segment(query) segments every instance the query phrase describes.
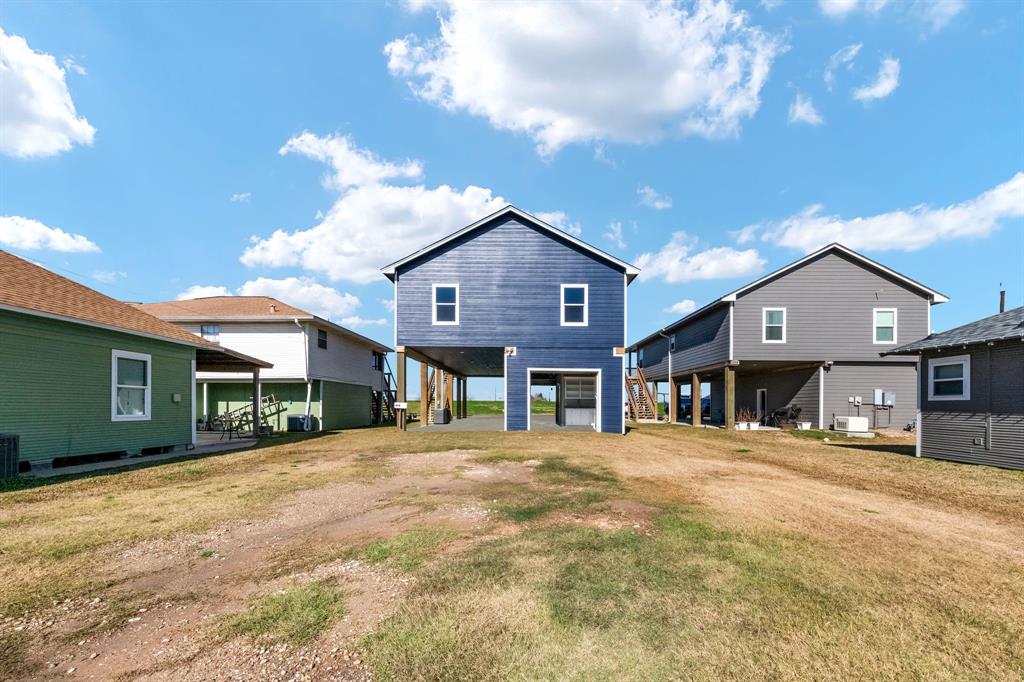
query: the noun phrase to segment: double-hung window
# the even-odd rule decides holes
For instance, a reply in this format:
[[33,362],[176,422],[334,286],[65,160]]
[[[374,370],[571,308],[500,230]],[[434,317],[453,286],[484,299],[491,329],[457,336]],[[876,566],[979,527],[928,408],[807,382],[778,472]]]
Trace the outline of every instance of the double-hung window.
[[970,355],[961,355],[944,358],[935,358],[928,360],[928,398],[935,401],[956,400],[970,400]]
[[215,324],[202,324],[200,330],[200,334],[203,339],[210,341],[214,343],[219,343],[220,326]]
[[763,334],[762,341],[765,343],[786,343],[786,308],[763,308]]
[[459,284],[434,284],[432,293],[433,299],[432,307],[433,311],[432,319],[433,325],[458,325],[460,316],[459,289]]
[[875,308],[873,311],[873,343],[878,344],[895,344],[897,341],[897,310],[893,308]]
[[151,419],[151,355],[117,350],[112,350],[111,378],[112,384],[112,393],[111,416],[112,421],[142,421]]
[[561,326],[588,326],[588,284],[561,284]]
[[318,348],[323,349],[327,349],[328,337],[327,330],[317,329],[317,342]]

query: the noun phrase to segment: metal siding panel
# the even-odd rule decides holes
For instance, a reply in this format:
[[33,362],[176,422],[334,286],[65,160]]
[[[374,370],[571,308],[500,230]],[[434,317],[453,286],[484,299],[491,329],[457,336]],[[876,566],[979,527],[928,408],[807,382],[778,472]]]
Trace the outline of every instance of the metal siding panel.
[[[922,455],[934,458],[1015,469],[1024,469],[1024,420],[1021,415],[1002,415],[993,417],[993,444],[1000,443],[1001,447],[985,448],[984,441],[986,434],[986,414],[977,413],[941,411],[922,413]],[[975,444],[975,439],[979,440],[980,444]]]
[[[737,359],[780,360],[812,360],[906,362],[906,357],[879,358],[880,353],[928,334],[928,301],[921,295],[861,264],[831,252],[738,297],[734,311],[734,351]],[[897,308],[897,343],[885,345],[873,344],[873,308]],[[786,307],[786,343],[762,343],[762,310],[766,307]]]
[[[399,271],[397,307],[397,344],[412,346],[459,346],[585,348],[608,350],[623,345],[625,305],[621,271],[587,253],[513,219],[507,219],[455,241],[422,260],[404,267]],[[560,323],[560,284],[588,283],[588,327],[563,327]],[[460,286],[460,324],[448,326],[432,325],[432,284],[457,282]]]
[[[191,441],[191,363],[195,353],[190,347],[64,322],[0,311],[0,385],[17,389],[19,399],[0,401],[0,432],[21,435],[21,460],[46,464],[52,458],[125,451],[134,453],[144,448],[188,445]],[[111,349],[151,354],[152,358],[151,420],[136,422],[112,422],[111,417]],[[174,403],[171,396],[176,393],[181,395],[181,402]]]
[[525,430],[527,426],[527,410],[529,395],[528,368],[573,368],[601,370],[600,400],[601,404],[601,431],[607,433],[622,433],[622,415],[625,399],[622,370],[622,358],[612,355],[611,350],[588,352],[576,349],[558,349],[518,348],[515,356],[507,358],[506,393],[507,430]]

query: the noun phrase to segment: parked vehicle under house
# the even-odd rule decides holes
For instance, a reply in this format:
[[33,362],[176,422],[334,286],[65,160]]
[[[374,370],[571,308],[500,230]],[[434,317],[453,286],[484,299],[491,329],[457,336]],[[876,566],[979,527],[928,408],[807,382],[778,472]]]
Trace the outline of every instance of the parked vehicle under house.
[[[385,421],[391,417],[389,377],[385,371],[385,357],[390,348],[337,324],[270,297],[262,296],[216,296],[194,299],[134,305],[139,309],[156,316],[189,332],[233,349],[273,361],[274,367],[261,375],[260,394],[274,397],[276,406],[267,417],[271,425],[278,430],[287,429],[289,417],[308,418],[311,430],[358,427]],[[198,413],[212,419],[252,400],[252,385],[242,376],[199,372],[197,376]]]
[[252,378],[273,364],[207,341],[137,309],[6,252],[0,250],[0,382],[6,399],[0,400],[0,433],[18,436],[21,467],[45,468],[52,464],[73,463],[84,457],[112,457],[160,452],[196,444],[194,382],[196,371],[234,372]]
[[[509,206],[384,268],[384,274],[395,284],[398,401],[405,402],[405,357],[422,362],[421,392],[426,397],[430,367],[446,377],[434,383],[445,386],[444,406],[455,404],[455,417],[463,416],[466,377],[505,377],[504,429],[530,430],[530,386],[557,385],[557,425],[589,426],[601,432],[624,433],[623,388],[626,288],[639,270],[514,207]],[[461,394],[449,400],[451,390]],[[399,412],[399,427],[405,416]],[[424,398],[421,413],[428,407]]]
[[820,428],[830,428],[836,416],[857,415],[869,417],[870,426],[902,428],[915,419],[916,373],[914,358],[884,356],[903,340],[928,334],[931,306],[948,300],[944,295],[839,244],[832,244],[722,297],[630,346],[630,365],[641,368],[646,380],[667,388],[671,421],[694,421],[693,413],[685,416],[680,402],[701,391],[701,384],[710,389],[710,414],[697,414],[695,423],[707,422],[732,426],[737,409],[747,409],[763,420],[775,410],[789,406],[799,408],[800,419]]
[[920,356],[917,455],[1024,470],[1024,307],[1019,307],[904,345],[890,352],[896,356]]

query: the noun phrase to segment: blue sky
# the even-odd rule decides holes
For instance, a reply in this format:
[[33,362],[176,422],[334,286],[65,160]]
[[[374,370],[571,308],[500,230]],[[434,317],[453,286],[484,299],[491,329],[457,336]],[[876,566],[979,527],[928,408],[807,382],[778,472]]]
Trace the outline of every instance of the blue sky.
[[0,9],[0,245],[121,299],[170,300],[187,292],[267,293],[330,316],[386,343],[391,341],[390,286],[376,268],[510,201],[645,269],[630,289],[629,340],[638,338],[692,308],[835,238],[951,297],[932,311],[936,331],[994,313],[1001,282],[1012,306],[1024,304],[1024,65],[1024,5],[1016,2],[724,2],[671,5],[302,4],[6,3]]

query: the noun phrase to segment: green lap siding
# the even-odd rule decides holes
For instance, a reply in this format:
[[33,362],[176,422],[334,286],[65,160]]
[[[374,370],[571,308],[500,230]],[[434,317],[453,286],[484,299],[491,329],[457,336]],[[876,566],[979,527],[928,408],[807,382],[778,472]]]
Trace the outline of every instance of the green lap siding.
[[[137,453],[144,448],[188,445],[191,441],[191,364],[195,353],[191,347],[70,323],[0,310],[0,432],[20,435],[20,459],[36,463],[47,463],[55,458],[115,452]],[[151,419],[147,421],[116,422],[111,419],[112,390],[111,373],[112,349],[151,354]],[[180,402],[174,403],[173,394],[180,394]]]
[[[197,401],[199,401],[199,413],[214,416],[249,405],[252,400],[252,383],[219,383],[209,382],[206,387],[206,398],[209,403],[208,407],[203,404],[203,384],[197,386]],[[282,404],[283,411],[269,417],[268,422],[276,431],[287,431],[287,419],[289,415],[304,415],[306,411],[307,384],[303,383],[283,383],[261,382],[261,393],[265,397],[272,395]],[[319,394],[319,382],[313,382],[311,415],[316,418],[320,417]]]
[[323,384],[323,429],[333,429],[350,428],[371,425],[371,390],[368,386],[326,381]]

